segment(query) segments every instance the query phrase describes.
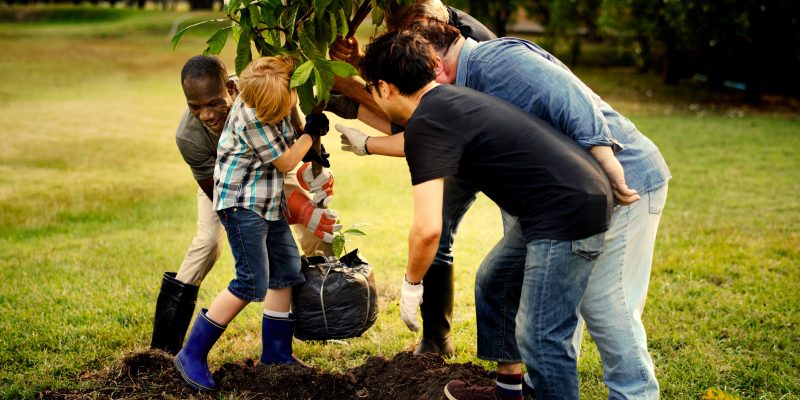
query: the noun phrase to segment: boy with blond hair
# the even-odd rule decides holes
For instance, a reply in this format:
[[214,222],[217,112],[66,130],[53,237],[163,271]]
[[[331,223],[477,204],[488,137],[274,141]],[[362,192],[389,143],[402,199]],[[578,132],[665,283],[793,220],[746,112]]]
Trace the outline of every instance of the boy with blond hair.
[[[265,364],[303,364],[292,355],[292,339],[295,319],[290,312],[292,286],[303,283],[298,251],[283,211],[285,207],[283,184],[285,174],[295,168],[317,138],[328,130],[318,127],[297,132],[290,122],[290,116],[297,103],[297,92],[288,86],[295,64],[294,59],[285,56],[256,58],[240,76],[240,96],[233,104],[219,141],[216,167],[214,173],[214,206],[226,231],[235,262],[236,276],[207,309],[201,310],[184,347],[175,358],[174,364],[187,384],[196,389],[206,391],[216,388],[207,365],[208,352],[235,316],[250,302],[265,302],[262,320],[262,353],[260,359]],[[337,216],[332,212],[319,218],[319,224],[333,225]]]

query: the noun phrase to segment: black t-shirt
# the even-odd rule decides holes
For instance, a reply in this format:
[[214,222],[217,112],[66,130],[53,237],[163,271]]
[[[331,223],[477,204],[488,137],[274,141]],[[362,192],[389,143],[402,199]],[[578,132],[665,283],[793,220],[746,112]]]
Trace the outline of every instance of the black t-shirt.
[[440,85],[426,93],[408,122],[405,137],[405,152],[411,175],[413,185],[453,175],[470,182],[506,211],[518,218],[526,239],[578,240],[605,231],[608,227],[613,205],[610,183],[598,164],[588,153],[567,136],[543,121],[500,99],[463,87]]
[[449,24],[459,29],[462,35],[463,36],[478,41],[485,41],[498,38],[494,33],[479,21],[467,13],[449,6],[446,6],[449,13]]

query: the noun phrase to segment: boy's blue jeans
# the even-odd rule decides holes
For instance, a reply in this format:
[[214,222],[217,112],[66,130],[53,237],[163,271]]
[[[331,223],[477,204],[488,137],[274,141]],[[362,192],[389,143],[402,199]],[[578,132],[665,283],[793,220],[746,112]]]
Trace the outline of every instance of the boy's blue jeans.
[[228,290],[239,299],[251,302],[263,302],[267,288],[277,289],[294,286],[305,281],[301,271],[301,264],[298,250],[287,221],[283,217],[276,221],[268,221],[254,211],[238,206],[217,211],[221,222],[225,229],[235,261],[236,277],[229,283]]

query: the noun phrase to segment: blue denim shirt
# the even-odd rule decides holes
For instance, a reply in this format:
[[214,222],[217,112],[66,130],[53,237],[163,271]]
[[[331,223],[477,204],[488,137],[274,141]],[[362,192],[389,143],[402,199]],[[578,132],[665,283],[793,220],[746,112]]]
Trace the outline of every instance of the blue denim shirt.
[[663,186],[671,177],[669,170],[656,145],[639,131],[632,122],[617,112],[590,89],[561,62],[536,44],[516,38],[502,38],[479,43],[467,38],[459,56],[455,83],[504,99],[543,119],[569,136],[586,149],[598,145],[611,145],[625,172],[626,185],[643,194]]

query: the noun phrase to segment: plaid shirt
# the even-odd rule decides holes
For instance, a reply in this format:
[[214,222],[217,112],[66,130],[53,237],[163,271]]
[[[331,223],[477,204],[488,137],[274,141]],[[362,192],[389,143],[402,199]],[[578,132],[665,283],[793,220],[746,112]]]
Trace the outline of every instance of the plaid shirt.
[[257,119],[254,109],[246,106],[241,99],[237,98],[231,108],[217,147],[217,158],[214,174],[214,209],[219,210],[234,207],[249,208],[270,221],[278,220],[282,217],[284,176],[271,162],[283,154],[296,139],[296,133],[287,117],[276,125],[264,125]]

